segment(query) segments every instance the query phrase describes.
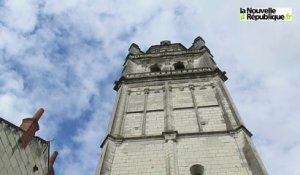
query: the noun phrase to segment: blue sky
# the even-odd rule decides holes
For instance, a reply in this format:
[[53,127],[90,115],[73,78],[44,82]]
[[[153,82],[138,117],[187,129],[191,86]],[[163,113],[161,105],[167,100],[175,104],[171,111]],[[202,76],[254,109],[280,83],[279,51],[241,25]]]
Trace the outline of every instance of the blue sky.
[[[300,149],[299,141],[300,135],[299,81],[300,49],[299,19],[300,3],[296,1],[273,0],[261,1],[234,1],[230,4],[214,0],[206,1],[192,0],[188,1],[138,0],[123,1],[119,0],[68,0],[58,1],[10,0],[0,0],[0,116],[18,125],[22,118],[30,116],[40,107],[44,107],[46,111],[40,123],[39,136],[51,141],[52,150],[59,150],[59,156],[55,165],[57,174],[64,175],[94,174],[101,151],[99,147],[102,140],[104,138],[114,101],[113,82],[119,78],[128,48],[134,41],[145,51],[152,45],[158,44],[162,40],[170,40],[174,42],[181,42],[188,48],[197,36],[203,37],[219,67],[227,72],[229,79],[226,84],[246,125],[254,135],[253,140],[269,173],[273,175],[299,175]],[[293,22],[239,22],[239,7],[289,7],[293,9]]]

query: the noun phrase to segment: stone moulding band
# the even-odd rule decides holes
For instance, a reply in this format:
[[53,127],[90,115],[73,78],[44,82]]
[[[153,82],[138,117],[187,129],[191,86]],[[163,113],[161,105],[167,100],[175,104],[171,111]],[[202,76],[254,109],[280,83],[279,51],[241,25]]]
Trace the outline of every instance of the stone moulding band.
[[237,133],[241,131],[243,131],[250,137],[252,137],[252,133],[243,125],[240,125],[240,126],[234,129],[230,130],[218,131],[202,132],[184,133],[177,133],[177,131],[172,131],[164,132],[160,135],[147,136],[129,137],[117,137],[110,134],[107,135],[104,139],[100,146],[100,148],[103,148],[104,145],[108,139],[110,139],[115,142],[122,142],[126,140],[130,140],[149,139],[165,139],[165,134],[174,133],[176,133],[176,138],[184,137],[189,136],[195,136],[199,135],[203,136],[220,135],[232,135],[232,133]]

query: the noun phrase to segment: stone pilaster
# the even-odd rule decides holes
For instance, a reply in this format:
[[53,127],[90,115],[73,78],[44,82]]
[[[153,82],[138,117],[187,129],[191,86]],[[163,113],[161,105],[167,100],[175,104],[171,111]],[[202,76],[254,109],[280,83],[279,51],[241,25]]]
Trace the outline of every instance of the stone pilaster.
[[128,87],[125,85],[124,84],[121,88],[121,93],[120,93],[114,117],[112,123],[113,121],[112,125],[111,134],[114,135],[119,136],[121,133],[121,127],[123,122],[123,118],[125,114],[125,107],[127,103],[126,101],[128,96],[127,91]]
[[200,115],[199,116],[198,106],[195,98],[194,89],[195,91],[194,85],[190,84],[189,87],[191,94],[192,99],[194,108],[195,110],[196,117],[199,131],[200,132],[203,130],[201,124],[202,119]]
[[176,145],[177,133],[176,131],[174,132],[164,132],[163,135],[164,133],[165,142],[164,146],[166,159],[166,174],[169,175],[178,175],[178,165],[177,158]]
[[227,130],[232,130],[232,125],[227,112],[225,108],[223,103],[222,102],[221,97],[219,93],[217,88],[214,88],[215,97],[216,97],[218,104],[221,107],[222,111],[222,116],[224,119],[226,126]]
[[150,90],[148,89],[150,88],[146,88],[145,90],[144,88],[144,110],[143,114],[142,127],[142,136],[145,136],[146,125],[147,109],[148,95]]
[[121,126],[119,133],[119,135],[123,136],[124,135],[123,130],[124,132],[124,122],[127,110],[129,100],[129,96],[131,92],[129,91],[131,90],[126,89],[126,91],[124,91],[125,95],[124,93],[125,99],[125,103],[123,111],[121,123],[120,126],[121,124],[120,128]]
[[165,119],[165,131],[173,131],[175,129],[174,124],[174,119],[172,113],[173,109],[172,104],[172,95],[171,97],[172,88],[167,81],[165,84],[163,88],[164,94],[164,103]]
[[[218,80],[218,85],[220,88],[221,92],[220,96],[221,94],[225,99],[234,118],[234,122],[235,122],[237,126],[243,125],[243,123],[240,117],[239,116],[239,115],[233,104],[233,100],[230,97],[228,92],[227,91],[227,90],[224,85],[222,81],[221,83],[221,80]],[[234,125],[234,123],[231,124]]]

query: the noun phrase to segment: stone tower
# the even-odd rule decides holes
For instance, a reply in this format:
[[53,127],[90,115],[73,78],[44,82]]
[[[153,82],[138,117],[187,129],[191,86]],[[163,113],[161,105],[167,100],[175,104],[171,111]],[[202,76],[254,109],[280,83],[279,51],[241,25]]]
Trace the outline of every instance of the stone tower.
[[168,41],[163,41],[158,45],[151,46],[145,53],[134,43],[129,47],[129,53],[125,61],[121,78],[117,81],[114,88],[117,92],[116,102],[107,135],[101,146],[102,154],[97,171],[97,175],[138,175],[142,174],[151,175],[268,175],[250,138],[252,134],[247,130],[240,117],[224,84],[227,79],[226,74],[217,67],[212,55],[201,37],[197,37],[191,47],[187,48],[181,44]]

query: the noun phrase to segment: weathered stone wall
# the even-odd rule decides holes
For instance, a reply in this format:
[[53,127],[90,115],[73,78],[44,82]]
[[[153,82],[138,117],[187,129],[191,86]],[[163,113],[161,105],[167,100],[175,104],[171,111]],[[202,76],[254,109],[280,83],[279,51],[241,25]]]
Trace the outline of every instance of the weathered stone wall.
[[[191,166],[197,164],[204,166],[205,174],[208,175],[224,174],[237,175],[253,175],[248,169],[247,165],[245,165],[244,160],[239,152],[239,148],[234,139],[231,135],[227,134],[228,135],[215,135],[198,137],[182,138],[177,139],[177,147],[179,174],[185,175],[189,175],[190,169]],[[263,175],[260,173],[256,175]]]
[[[218,131],[223,131],[237,127],[237,118],[234,117],[233,109],[229,105],[230,103],[215,80],[205,81],[201,80],[188,80],[183,83],[174,81],[168,85],[168,98],[167,95],[165,84],[159,86],[155,83],[145,86],[138,85],[140,86],[129,85],[128,91],[124,92],[123,96],[127,96],[127,100],[122,105],[124,109],[118,109],[126,112],[122,115],[118,115],[116,121],[121,123],[122,128],[121,135],[125,137],[135,137],[145,135],[160,135],[165,131],[168,120],[170,125],[171,125],[180,133],[188,133],[199,132],[199,127],[203,132]],[[114,125],[118,125],[115,122]]]
[[212,86],[205,86],[207,87],[202,86],[198,88],[195,88],[195,94],[196,102],[198,107],[205,106],[218,105],[218,104],[217,100],[215,96],[214,89]]
[[204,168],[205,175],[225,174],[232,175],[263,175],[267,174],[259,162],[253,150],[248,148],[252,147],[246,137],[248,137],[243,129],[239,129],[235,132],[231,133],[220,133],[201,135],[185,135],[183,136],[179,135],[168,138],[169,136],[164,135],[164,138],[155,138],[149,139],[143,138],[139,138],[131,140],[108,140],[104,148],[104,161],[102,167],[101,175],[111,174],[112,175],[124,175],[131,174],[138,175],[143,174],[160,175],[164,174],[185,175],[190,175],[190,169],[192,165],[199,164],[203,166]]
[[171,93],[172,95],[172,99],[173,107],[174,109],[181,108],[189,107],[193,107],[193,103],[191,93],[188,87],[179,87],[177,88],[173,88]]
[[200,108],[198,109],[200,117],[201,116],[202,116],[203,124],[202,123],[203,131],[224,131],[226,130],[226,126],[225,121],[222,114],[222,110],[221,107],[217,106],[215,107],[210,107]]
[[194,109],[183,109],[181,110],[174,110],[173,113],[175,126],[175,130],[176,130],[180,133],[190,133],[197,132],[199,131],[197,121],[196,115]]
[[141,140],[139,141],[125,141],[120,145],[116,147],[113,164],[112,163],[111,175],[128,175],[126,174],[135,175],[147,174],[152,175],[162,175],[166,173],[166,168],[164,152],[164,140],[149,140],[145,141]]
[[[98,166],[97,174],[106,175],[111,175],[112,166],[114,158],[115,158],[116,144],[115,142],[108,139],[103,148],[103,151],[99,167]],[[101,169],[98,169],[100,168],[101,166]]]
[[[122,121],[122,129],[121,134],[125,139],[121,141],[108,140],[106,147],[102,174],[145,174],[169,174],[188,175],[190,172],[190,167],[195,164],[200,164],[204,166],[206,175],[212,174],[257,175],[263,175],[267,174],[259,162],[258,157],[247,139],[247,135],[240,128],[238,134],[230,134],[227,130],[236,130],[239,117],[235,116],[231,102],[225,91],[221,89],[220,85],[215,79],[207,80],[198,79],[198,80],[173,81],[172,83],[156,83],[144,85],[140,84],[134,85],[128,85],[128,91],[124,92],[127,96],[126,105],[123,104],[125,112]],[[174,125],[174,132],[178,132],[178,137],[174,140],[163,140],[166,125]],[[200,135],[197,133],[205,133],[208,132],[223,132],[223,134],[208,134]],[[147,139],[148,136],[156,136],[151,140]],[[134,137],[134,140],[125,140]],[[193,133],[191,136],[185,135]],[[199,132],[199,123],[201,129]]]
[[140,112],[144,110],[144,106],[145,96],[143,92],[134,92],[129,95],[129,100],[127,110],[127,112]]
[[24,132],[21,129],[6,121],[0,118],[0,174],[3,175],[47,175],[48,171],[49,147],[49,143],[39,138],[35,137],[32,139],[25,149],[21,147],[19,140]]
[[123,131],[123,136],[127,137],[140,136],[141,136],[142,132],[142,122],[143,118],[142,113],[130,113],[125,116]]
[[164,98],[163,100],[164,92],[163,94],[162,90],[158,90],[156,91],[150,91],[148,96],[147,107],[147,111],[154,110],[163,110],[164,108]]
[[262,165],[262,163],[254,146],[248,135],[242,132],[241,132],[236,135],[236,141],[239,146],[239,150],[243,156],[243,161],[250,172],[255,175],[257,174],[259,175],[263,174],[267,174],[266,170],[265,169]]
[[156,112],[147,112],[146,125],[146,131],[145,135],[151,136],[152,135],[161,135],[164,130],[164,112],[160,111]]

